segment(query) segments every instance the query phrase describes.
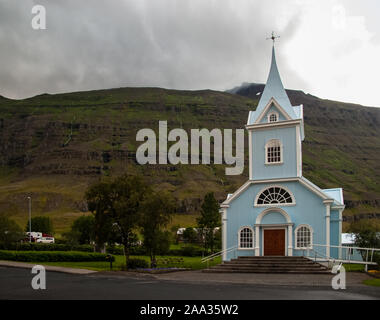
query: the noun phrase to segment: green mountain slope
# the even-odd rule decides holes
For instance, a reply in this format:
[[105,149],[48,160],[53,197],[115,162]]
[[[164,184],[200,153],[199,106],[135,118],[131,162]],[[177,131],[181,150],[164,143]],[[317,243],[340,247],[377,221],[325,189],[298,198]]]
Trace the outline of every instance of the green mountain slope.
[[[227,193],[235,191],[247,178],[247,160],[243,176],[225,176],[223,165],[138,165],[135,160],[135,151],[142,142],[136,142],[136,134],[139,129],[150,128],[158,132],[158,120],[167,120],[169,129],[182,127],[188,131],[193,128],[227,128],[231,129],[244,128],[249,110],[256,108],[259,85],[252,85],[250,93],[241,91],[236,94],[208,90],[200,91],[183,91],[154,88],[125,88],[51,95],[46,94],[23,100],[0,99],[0,213],[10,214],[20,223],[27,222],[27,205],[26,196],[31,195],[33,200],[33,214],[46,214],[52,216],[58,232],[66,230],[74,218],[86,211],[83,194],[88,184],[127,172],[143,174],[151,184],[158,188],[172,191],[177,200],[177,212],[182,215],[177,221],[182,224],[189,224],[198,212],[203,194],[213,190],[219,200],[224,199]],[[380,109],[323,100],[297,91],[289,91],[293,104],[304,103],[306,139],[303,145],[304,175],[322,188],[343,186],[349,210],[345,214],[372,213],[380,212],[380,163]]]

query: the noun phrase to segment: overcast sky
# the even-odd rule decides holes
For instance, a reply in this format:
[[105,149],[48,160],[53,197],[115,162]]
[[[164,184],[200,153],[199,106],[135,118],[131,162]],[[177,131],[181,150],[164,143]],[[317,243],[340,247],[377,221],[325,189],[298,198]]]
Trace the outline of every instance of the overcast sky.
[[[285,88],[299,89],[319,97],[380,107],[380,0],[261,0],[47,0],[0,0],[0,95],[12,98],[23,98],[42,93],[52,93],[131,86],[155,86],[178,89],[205,89],[226,90],[245,82],[265,83],[270,65],[271,41],[265,40],[273,30],[281,36],[276,45],[278,64]],[[30,24],[34,15],[30,12],[35,4],[45,5],[47,13],[47,30],[34,30]]]

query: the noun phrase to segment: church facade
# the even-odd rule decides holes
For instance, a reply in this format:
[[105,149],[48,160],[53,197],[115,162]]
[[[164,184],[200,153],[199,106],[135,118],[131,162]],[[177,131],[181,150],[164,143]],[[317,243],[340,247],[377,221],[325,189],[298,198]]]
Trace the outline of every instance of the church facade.
[[339,258],[339,249],[333,246],[341,246],[342,220],[342,213],[344,209],[343,190],[340,188],[323,190],[302,176],[302,143],[304,135],[303,105],[292,106],[282,83],[277,66],[274,46],[273,44],[271,66],[268,79],[256,110],[249,113],[246,127],[249,139],[249,180],[234,193],[229,194],[221,206],[222,218],[222,238],[223,262],[239,256],[304,256],[306,250],[313,248],[326,257]]

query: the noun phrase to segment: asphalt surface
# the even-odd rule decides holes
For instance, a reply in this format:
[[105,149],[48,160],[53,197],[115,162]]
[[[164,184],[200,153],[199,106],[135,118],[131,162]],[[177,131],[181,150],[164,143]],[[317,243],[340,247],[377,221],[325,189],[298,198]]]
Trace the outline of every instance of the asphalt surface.
[[170,281],[147,275],[125,275],[102,273],[98,273],[86,275],[67,274],[51,271],[46,271],[46,290],[34,290],[31,285],[32,278],[35,276],[30,269],[0,267],[0,299],[4,300],[23,299],[41,300],[58,299],[106,299],[119,300],[123,299],[132,300],[260,300],[268,299],[275,300],[352,300],[380,300],[380,289],[375,287],[357,286],[337,291],[328,286],[322,287],[292,286],[270,286],[247,284],[224,283],[220,282],[210,283],[205,283],[186,281]]

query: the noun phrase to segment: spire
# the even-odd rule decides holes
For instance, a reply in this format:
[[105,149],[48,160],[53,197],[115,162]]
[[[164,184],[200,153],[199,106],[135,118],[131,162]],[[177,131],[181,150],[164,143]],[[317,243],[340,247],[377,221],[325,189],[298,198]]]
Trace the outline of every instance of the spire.
[[288,114],[292,119],[296,118],[293,108],[287,95],[282,83],[280,75],[278,70],[276,61],[274,43],[276,38],[272,32],[272,37],[268,39],[273,39],[272,55],[272,59],[271,66],[268,78],[262,95],[255,113],[256,113],[257,117],[261,112],[267,105],[271,98],[274,98],[280,105]]

